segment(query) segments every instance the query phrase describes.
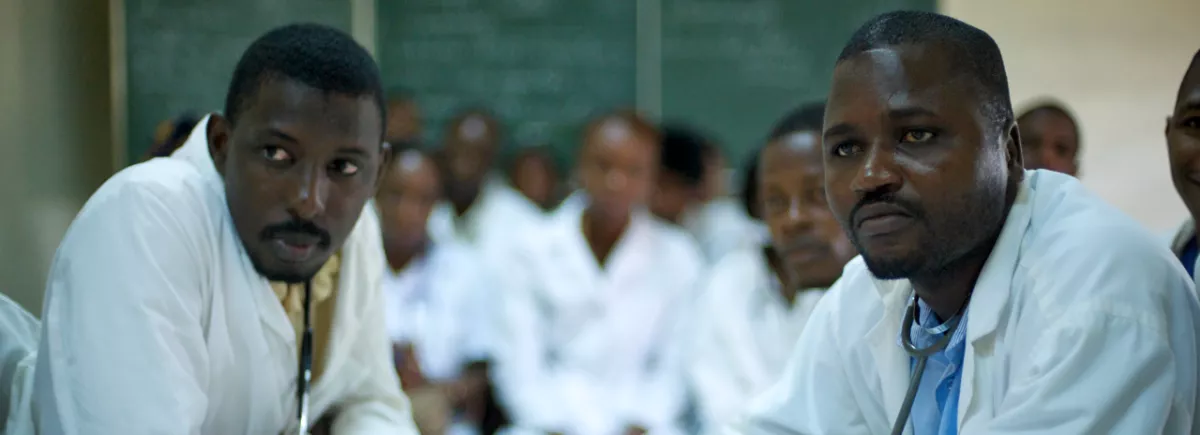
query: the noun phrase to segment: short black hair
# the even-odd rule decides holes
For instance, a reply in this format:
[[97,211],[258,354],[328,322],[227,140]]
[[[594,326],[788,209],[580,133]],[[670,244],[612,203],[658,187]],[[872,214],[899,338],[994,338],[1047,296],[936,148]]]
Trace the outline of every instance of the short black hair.
[[935,13],[920,11],[895,11],[879,15],[866,22],[855,32],[838,57],[838,63],[869,50],[905,44],[940,44],[949,48],[950,64],[956,74],[966,74],[974,78],[982,88],[986,115],[1003,128],[1007,128],[1014,120],[1007,77],[1000,49],[992,37],[982,30],[953,18]]
[[759,201],[759,162],[761,155],[761,148],[755,148],[745,162],[743,162],[742,181],[740,192],[742,203],[747,215],[755,219],[761,219],[757,205]]
[[689,128],[678,125],[663,126],[661,142],[660,167],[663,172],[678,175],[689,187],[697,187],[702,183],[705,173],[705,143],[704,138]]
[[808,131],[818,132],[818,136],[823,129],[823,120],[825,109],[825,101],[807,103],[796,108],[789,112],[774,125],[768,137],[768,141],[773,141],[797,132]]
[[286,78],[325,92],[356,96],[371,95],[378,104],[381,122],[386,119],[385,97],[382,88],[379,68],[369,53],[349,35],[339,30],[320,24],[303,23],[288,25],[271,30],[253,42],[242,55],[235,69],[225,102],[224,114],[231,124],[235,125],[245,102],[254,97],[264,83],[281,78]]
[[[1075,132],[1076,138],[1080,138],[1080,130],[1078,122],[1075,117],[1065,105],[1059,102],[1045,98],[1026,109],[1017,117],[1018,126],[1028,122],[1033,117],[1043,114],[1052,114],[1064,117],[1071,122]],[[1021,132],[1025,133],[1025,129]]]

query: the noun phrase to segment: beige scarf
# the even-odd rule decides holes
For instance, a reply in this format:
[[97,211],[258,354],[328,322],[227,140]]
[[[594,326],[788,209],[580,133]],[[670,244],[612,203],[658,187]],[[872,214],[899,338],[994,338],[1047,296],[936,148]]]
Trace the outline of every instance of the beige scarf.
[[[317,380],[322,372],[325,361],[325,352],[328,343],[336,299],[336,292],[340,269],[340,254],[334,254],[312,279],[312,296],[310,317],[313,327],[313,382]],[[290,284],[283,282],[272,282],[271,287],[280,301],[293,326],[297,339],[297,349],[299,349],[304,327],[303,320],[304,284]]]

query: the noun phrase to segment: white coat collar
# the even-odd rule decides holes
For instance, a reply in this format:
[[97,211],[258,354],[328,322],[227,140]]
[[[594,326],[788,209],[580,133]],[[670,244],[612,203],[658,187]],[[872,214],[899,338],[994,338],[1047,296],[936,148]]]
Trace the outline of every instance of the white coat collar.
[[1196,236],[1196,226],[1195,221],[1191,218],[1189,218],[1183,222],[1173,236],[1171,243],[1171,250],[1177,256],[1179,256],[1190,240]]

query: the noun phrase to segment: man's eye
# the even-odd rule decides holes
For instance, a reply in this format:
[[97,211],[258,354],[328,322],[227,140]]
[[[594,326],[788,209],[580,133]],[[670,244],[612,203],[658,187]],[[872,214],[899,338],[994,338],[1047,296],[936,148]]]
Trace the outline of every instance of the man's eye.
[[266,146],[262,148],[262,155],[268,160],[275,162],[280,162],[285,161],[291,158],[290,154],[281,147],[273,146]]
[[901,138],[901,142],[906,143],[923,143],[933,139],[934,133],[927,130],[913,129],[915,130],[909,130],[904,133]]
[[359,166],[347,160],[338,160],[330,164],[330,169],[336,173],[341,175],[348,176],[355,175],[359,170]]
[[834,155],[841,157],[849,157],[859,153],[862,151],[862,147],[855,143],[847,142],[836,145],[833,150]]

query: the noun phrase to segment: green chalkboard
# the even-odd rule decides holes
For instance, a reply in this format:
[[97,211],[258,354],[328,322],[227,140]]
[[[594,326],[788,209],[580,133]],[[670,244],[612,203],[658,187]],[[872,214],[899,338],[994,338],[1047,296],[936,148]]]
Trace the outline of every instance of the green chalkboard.
[[128,123],[128,163],[137,163],[149,147],[155,126],[162,121],[187,111],[202,113],[221,109],[236,62],[252,41],[274,27],[295,22],[317,22],[349,31],[351,14],[349,0],[124,0],[126,24]]
[[856,0],[850,1],[746,0],[662,0],[662,110],[664,119],[688,122],[711,133],[721,142],[723,150],[732,163],[741,162],[753,148],[760,144],[773,123],[790,109],[807,101],[824,98],[836,58],[845,42],[864,21],[879,13],[898,9],[935,10],[935,0]]
[[426,144],[439,144],[446,120],[464,106],[483,105],[497,113],[506,126],[509,152],[514,144],[551,144],[556,157],[561,160],[573,155],[582,122],[599,110],[635,104],[636,2],[629,0],[406,0],[377,2],[378,56],[387,86],[411,89],[421,106],[426,122]]

